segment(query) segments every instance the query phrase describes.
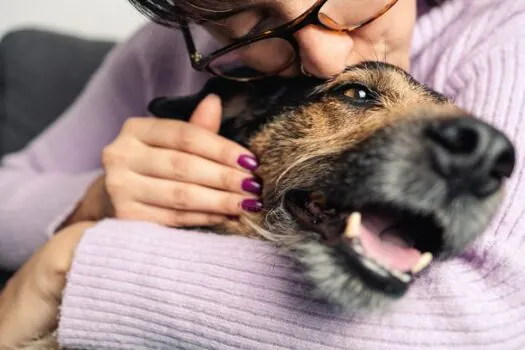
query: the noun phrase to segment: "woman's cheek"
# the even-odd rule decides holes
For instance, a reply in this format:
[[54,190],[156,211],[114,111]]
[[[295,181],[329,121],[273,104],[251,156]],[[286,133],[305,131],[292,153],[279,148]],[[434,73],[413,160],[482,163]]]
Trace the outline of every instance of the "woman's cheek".
[[394,64],[408,70],[409,54],[416,17],[416,0],[400,0],[391,10],[375,21],[364,27],[353,32],[351,35],[354,41],[354,49],[348,60],[347,64],[354,64],[359,61],[368,60],[379,60]]
[[386,39],[395,40],[401,40],[410,41],[412,32],[416,21],[416,0],[399,0],[391,9],[382,16],[371,23],[360,29],[356,30],[353,34],[355,36],[360,36],[371,41],[378,41]]

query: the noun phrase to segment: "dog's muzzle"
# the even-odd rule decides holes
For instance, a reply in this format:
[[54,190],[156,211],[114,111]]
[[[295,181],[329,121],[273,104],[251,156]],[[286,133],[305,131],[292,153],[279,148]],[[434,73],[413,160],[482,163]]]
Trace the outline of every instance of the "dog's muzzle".
[[515,161],[515,150],[508,138],[496,129],[481,121],[468,117],[442,119],[429,119],[398,123],[380,130],[363,142],[345,153],[332,165],[333,173],[314,186],[292,190],[284,197],[287,209],[303,229],[316,232],[321,242],[333,248],[341,263],[349,265],[369,286],[387,293],[402,294],[415,275],[426,267],[436,255],[444,257],[460,253],[484,230],[496,210],[500,200],[499,192],[504,180],[512,175]]

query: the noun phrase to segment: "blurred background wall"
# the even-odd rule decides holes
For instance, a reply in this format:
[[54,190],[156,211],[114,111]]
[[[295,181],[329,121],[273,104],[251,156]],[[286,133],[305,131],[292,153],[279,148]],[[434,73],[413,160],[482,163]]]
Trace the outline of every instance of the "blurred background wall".
[[146,20],[125,0],[0,0],[0,38],[7,30],[24,27],[51,29],[84,37],[117,40],[121,40],[127,37]]

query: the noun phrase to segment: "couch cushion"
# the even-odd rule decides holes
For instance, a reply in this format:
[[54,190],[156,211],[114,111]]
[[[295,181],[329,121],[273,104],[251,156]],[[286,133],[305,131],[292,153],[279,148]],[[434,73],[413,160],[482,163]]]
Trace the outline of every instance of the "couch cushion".
[[0,41],[0,156],[21,149],[55,119],[73,102],[113,45],[111,42],[87,40],[57,33],[30,29],[23,29],[10,32]]

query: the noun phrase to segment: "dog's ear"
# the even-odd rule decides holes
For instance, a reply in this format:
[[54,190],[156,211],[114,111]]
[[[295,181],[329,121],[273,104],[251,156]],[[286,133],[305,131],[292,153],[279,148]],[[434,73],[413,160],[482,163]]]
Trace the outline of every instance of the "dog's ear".
[[217,94],[221,99],[223,107],[223,119],[234,117],[233,113],[240,110],[237,108],[230,108],[232,103],[241,101],[240,97],[246,92],[248,83],[244,83],[217,77],[209,80],[203,88],[198,93],[191,95],[176,97],[160,97],[151,101],[148,106],[148,110],[155,116],[161,118],[178,119],[188,121],[198,105],[208,94]]
[[167,97],[159,97],[151,101],[148,106],[148,109],[155,117],[169,119],[178,119],[188,121],[200,101],[198,94],[186,96],[169,98]]
[[199,103],[208,95],[212,93],[218,95],[222,102],[222,120],[220,134],[246,147],[249,140],[254,133],[273,118],[276,109],[284,107],[285,103],[293,103],[294,99],[289,96],[285,97],[290,91],[294,91],[301,96],[305,96],[304,91],[316,85],[318,80],[301,78],[292,80],[275,76],[264,79],[247,82],[242,82],[216,77],[209,80],[201,91],[193,95],[178,97],[169,97],[157,98],[149,104],[148,109],[154,116],[188,121]]
[[157,98],[150,102],[147,109],[156,117],[182,120],[188,121],[200,102],[208,95],[213,93],[217,95],[221,98],[222,106],[222,117],[221,128],[219,134],[236,142],[246,147],[248,142],[248,136],[240,127],[243,123],[241,119],[245,116],[249,101],[248,97],[253,88],[253,84],[245,82],[239,82],[216,77],[209,80],[203,88],[197,93],[192,95],[177,97],[163,97]]

